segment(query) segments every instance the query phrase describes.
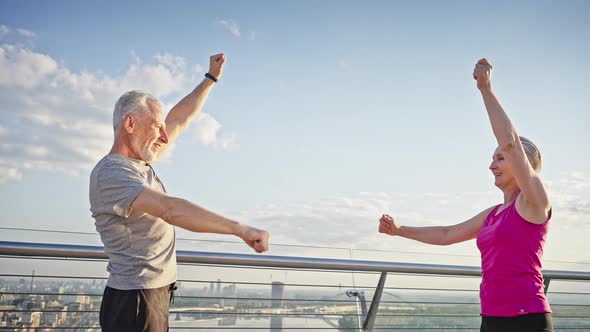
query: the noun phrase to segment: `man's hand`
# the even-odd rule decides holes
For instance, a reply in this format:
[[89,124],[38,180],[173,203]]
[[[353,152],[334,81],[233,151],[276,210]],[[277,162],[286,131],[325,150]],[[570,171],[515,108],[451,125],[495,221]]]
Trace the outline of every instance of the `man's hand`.
[[395,235],[399,235],[400,227],[391,216],[385,214],[380,218],[379,223],[380,221],[379,228],[379,232],[394,236]]
[[269,232],[262,230],[246,225],[240,224],[239,229],[236,235],[241,238],[244,242],[254,249],[257,253],[261,253],[268,250],[268,246]]
[[473,78],[477,81],[477,88],[481,90],[484,89],[491,89],[492,66],[487,59],[483,58],[484,59],[479,60],[475,66],[473,74]]
[[226,59],[224,54],[220,53],[212,56],[210,58],[209,70],[208,73],[212,75],[216,78],[218,79],[221,77],[223,69],[224,64]]

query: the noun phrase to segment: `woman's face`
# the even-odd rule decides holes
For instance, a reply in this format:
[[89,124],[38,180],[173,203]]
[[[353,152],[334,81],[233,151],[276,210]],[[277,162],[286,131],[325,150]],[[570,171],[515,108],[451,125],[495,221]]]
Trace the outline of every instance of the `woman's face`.
[[509,166],[504,157],[500,148],[499,147],[494,151],[493,159],[489,167],[493,174],[495,179],[494,183],[497,187],[501,189],[506,187],[515,181],[515,180]]

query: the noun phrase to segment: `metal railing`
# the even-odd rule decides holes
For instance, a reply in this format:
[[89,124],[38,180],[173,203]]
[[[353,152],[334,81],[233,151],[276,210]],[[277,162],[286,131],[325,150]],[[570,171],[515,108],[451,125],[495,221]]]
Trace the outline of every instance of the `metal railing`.
[[[186,321],[187,326],[171,325],[171,329],[220,330],[260,330],[254,319],[270,319],[270,331],[289,330],[430,330],[478,330],[478,301],[442,301],[437,298],[408,300],[390,292],[476,292],[476,289],[451,288],[447,289],[421,287],[394,287],[386,285],[388,274],[416,277],[420,276],[481,277],[481,268],[468,266],[404,263],[358,260],[312,258],[185,251],[177,251],[177,262],[182,266],[264,269],[287,271],[330,273],[345,272],[363,273],[379,279],[374,286],[344,285],[304,283],[224,281],[230,291],[220,292],[222,281],[213,279],[197,280],[193,278],[178,280],[184,285],[188,284],[210,286],[207,291],[179,296],[169,312],[178,321]],[[22,284],[22,278],[98,280],[104,284],[105,277],[90,276],[9,274],[1,270],[0,277],[21,279],[21,284],[11,291],[9,287],[0,288],[0,313],[5,323],[0,328],[19,330],[15,323],[24,316],[29,329],[96,330],[97,307],[100,303],[102,284],[92,292],[37,291],[32,284],[29,291]],[[0,241],[0,256],[10,259],[53,259],[103,261],[108,258],[100,246],[64,245]],[[554,319],[577,324],[562,324],[561,330],[579,330],[590,329],[590,324],[583,320],[590,320],[590,292],[555,292],[555,294],[577,298],[576,303],[552,303],[554,310]],[[564,281],[580,282],[589,290],[590,272],[543,270],[547,293],[550,281]],[[286,288],[336,288],[347,291],[332,297],[315,298],[311,296],[291,298],[283,296]],[[32,304],[35,297],[52,298],[81,297],[81,301],[66,309],[61,306],[38,308]],[[323,326],[283,326],[282,319],[288,318],[321,319]],[[263,296],[237,296],[236,287],[266,289],[266,293],[259,291]],[[232,327],[238,317],[252,320],[250,326]],[[194,326],[189,324],[216,319],[219,326]],[[68,320],[70,327],[56,324],[65,321],[65,313],[78,315]],[[418,320],[424,320],[423,325],[415,327],[403,323]],[[15,302],[20,305],[1,305],[2,299]],[[376,325],[377,317],[384,322]],[[269,285],[272,293],[267,295]],[[382,299],[386,293],[388,300]],[[436,323],[426,323],[427,319]],[[472,323],[462,324],[464,320]],[[53,316],[44,318],[48,313]]]

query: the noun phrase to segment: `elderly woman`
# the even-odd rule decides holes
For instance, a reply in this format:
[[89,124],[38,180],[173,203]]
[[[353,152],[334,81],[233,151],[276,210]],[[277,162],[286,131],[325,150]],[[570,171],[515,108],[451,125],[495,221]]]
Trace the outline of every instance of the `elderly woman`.
[[481,253],[482,277],[480,292],[482,324],[481,332],[504,332],[553,331],[550,307],[545,295],[541,261],[551,215],[551,206],[547,191],[538,175],[542,162],[539,150],[531,141],[518,135],[506,113],[500,104],[491,86],[492,67],[485,58],[477,62],[473,74],[483,98],[493,131],[498,143],[489,167],[495,178],[494,184],[503,192],[504,199],[503,203],[489,208],[465,222],[450,226],[434,227],[412,227],[399,225],[390,215],[383,215],[380,219],[379,232],[394,236],[399,236],[430,244],[445,245],[466,241],[476,238],[478,247]]

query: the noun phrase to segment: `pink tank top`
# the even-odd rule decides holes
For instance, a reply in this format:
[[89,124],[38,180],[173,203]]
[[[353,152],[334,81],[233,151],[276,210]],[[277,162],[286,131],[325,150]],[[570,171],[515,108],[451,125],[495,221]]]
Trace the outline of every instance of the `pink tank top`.
[[486,316],[511,317],[531,313],[550,313],[551,309],[544,293],[543,277],[541,273],[542,265],[543,247],[546,241],[548,227],[551,211],[546,223],[539,225],[528,222],[518,213],[514,201],[495,217],[500,205],[493,209],[488,216],[477,237],[477,245],[481,253],[482,269],[482,281],[480,287],[481,315]]

